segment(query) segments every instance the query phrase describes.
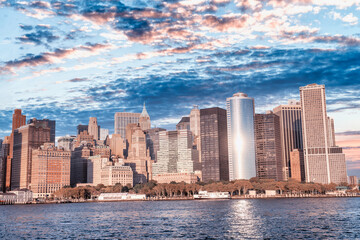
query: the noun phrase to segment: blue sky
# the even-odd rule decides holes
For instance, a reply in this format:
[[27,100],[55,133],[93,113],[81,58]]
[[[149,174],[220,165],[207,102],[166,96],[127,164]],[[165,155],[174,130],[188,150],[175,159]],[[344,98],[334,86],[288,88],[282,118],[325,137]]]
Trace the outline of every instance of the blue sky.
[[[0,0],[0,82],[2,91],[0,97],[0,138],[9,134],[11,127],[11,115],[14,108],[22,108],[27,117],[48,118],[57,120],[57,136],[75,133],[77,124],[86,124],[90,116],[97,117],[100,125],[113,131],[113,116],[116,111],[140,112],[145,100],[153,125],[170,129],[185,115],[189,114],[192,105],[196,104],[202,108],[216,106],[225,108],[225,99],[235,92],[242,91],[255,98],[256,112],[260,113],[293,99],[299,99],[299,87],[311,83],[326,84],[328,114],[335,119],[335,127],[340,140],[352,139],[359,140],[355,145],[344,145],[352,151],[360,149],[360,24],[360,2],[356,0],[230,0],[106,1],[28,1]],[[348,167],[360,172],[360,156],[348,154]]]

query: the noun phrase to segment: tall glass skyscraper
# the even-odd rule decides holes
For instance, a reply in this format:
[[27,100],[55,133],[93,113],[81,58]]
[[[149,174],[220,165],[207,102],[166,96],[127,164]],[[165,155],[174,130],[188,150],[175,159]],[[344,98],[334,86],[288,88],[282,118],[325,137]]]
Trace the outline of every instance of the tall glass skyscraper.
[[227,98],[227,115],[228,137],[229,172],[230,181],[237,179],[249,179],[256,176],[255,150],[254,129],[254,99],[249,97],[244,93],[239,93],[233,94],[233,97]]

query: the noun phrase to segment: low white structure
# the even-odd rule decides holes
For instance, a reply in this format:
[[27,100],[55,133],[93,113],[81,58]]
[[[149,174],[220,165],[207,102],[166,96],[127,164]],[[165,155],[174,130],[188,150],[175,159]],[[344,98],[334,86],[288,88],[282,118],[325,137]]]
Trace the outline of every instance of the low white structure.
[[215,192],[199,191],[199,193],[198,194],[194,194],[194,199],[230,199],[231,196],[230,195],[228,192]]
[[15,195],[17,194],[11,193],[0,193],[0,204],[12,204],[16,203],[17,196]]
[[21,190],[17,190],[9,191],[9,193],[12,193],[16,195],[16,203],[19,204],[24,204],[31,203],[33,200],[33,192],[27,189],[23,189]]
[[276,194],[276,190],[265,190],[265,195],[268,196],[275,196]]
[[146,195],[144,194],[138,194],[120,193],[101,193],[98,198],[99,201],[112,201],[129,200],[146,200]]
[[252,196],[256,196],[257,195],[256,190],[249,190],[249,195]]

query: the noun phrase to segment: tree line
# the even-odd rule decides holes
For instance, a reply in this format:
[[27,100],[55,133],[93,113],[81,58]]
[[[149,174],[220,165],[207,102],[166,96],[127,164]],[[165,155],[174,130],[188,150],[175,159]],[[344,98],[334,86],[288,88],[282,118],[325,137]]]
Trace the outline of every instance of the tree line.
[[[285,181],[278,181],[267,179],[253,178],[249,180],[241,180],[216,182],[212,181],[204,183],[205,182],[200,182],[189,184],[182,182],[178,183],[174,182],[168,183],[158,183],[155,181],[149,181],[148,183],[138,184],[133,187],[130,185],[123,186],[119,183],[113,186],[105,186],[101,184],[94,186],[77,187],[73,188],[69,187],[65,187],[57,191],[53,194],[53,198],[58,199],[90,199],[95,197],[102,193],[108,193],[125,192],[142,194],[146,194],[147,197],[167,198],[182,197],[188,197],[190,198],[201,190],[212,192],[229,192],[233,196],[240,196],[248,194],[248,190],[254,190],[259,194],[263,193],[267,190],[276,190],[278,194],[324,194],[327,192],[335,191],[338,185],[333,183],[329,184],[309,183],[302,183],[292,179]],[[348,186],[348,183],[342,183],[338,186]],[[354,190],[350,190],[348,191],[358,192],[358,189]],[[355,187],[350,185],[350,189]]]

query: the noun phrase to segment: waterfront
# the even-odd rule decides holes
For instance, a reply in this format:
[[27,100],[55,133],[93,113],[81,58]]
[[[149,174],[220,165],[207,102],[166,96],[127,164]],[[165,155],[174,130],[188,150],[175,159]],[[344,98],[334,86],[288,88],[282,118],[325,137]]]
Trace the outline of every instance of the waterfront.
[[256,199],[185,201],[159,201],[90,203],[51,204],[29,205],[9,205],[0,207],[0,239],[17,239],[21,238],[32,239],[38,238],[77,239],[120,239],[158,238],[167,239],[181,238],[210,239],[231,239],[254,238],[261,239],[268,238],[272,239],[327,238],[344,238],[349,239],[360,238],[358,227],[360,223],[360,198],[325,198],[321,199],[310,198],[306,199]]

